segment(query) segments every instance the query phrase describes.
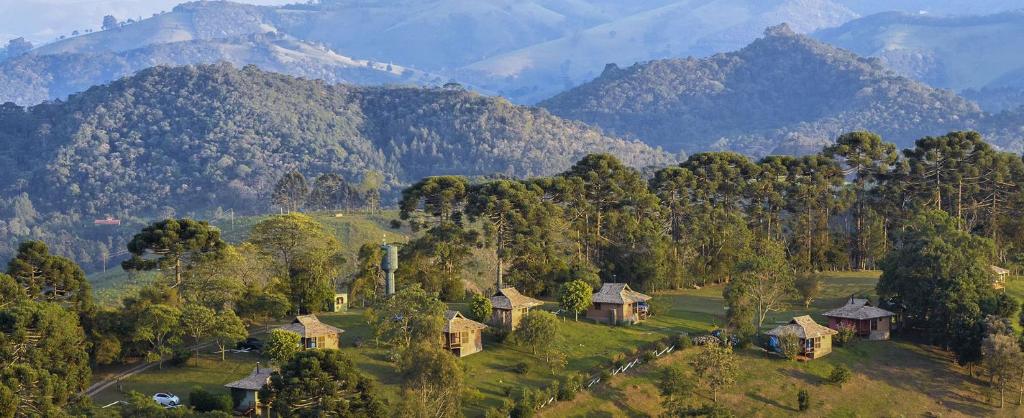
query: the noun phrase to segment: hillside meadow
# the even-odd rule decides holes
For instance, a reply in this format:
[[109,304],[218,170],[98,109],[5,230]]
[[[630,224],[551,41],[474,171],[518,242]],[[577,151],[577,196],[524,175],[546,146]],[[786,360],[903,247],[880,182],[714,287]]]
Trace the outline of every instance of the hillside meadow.
[[[720,393],[720,401],[738,416],[768,417],[796,415],[796,393],[803,388],[811,394],[812,404],[808,416],[846,417],[851,416],[1018,416],[1024,409],[1016,405],[1012,393],[1001,411],[986,402],[986,383],[969,375],[967,370],[954,365],[948,353],[901,339],[887,342],[860,341],[849,347],[836,347],[830,356],[809,362],[788,362],[753,349],[740,349],[741,373],[736,384]],[[573,371],[595,375],[617,355],[628,354],[646,344],[685,332],[695,334],[710,331],[725,322],[720,285],[656,294],[664,311],[639,325],[614,327],[566,318],[559,324],[568,358],[566,369],[553,372],[524,348],[485,339],[485,351],[460,360],[466,366],[467,391],[463,408],[467,417],[481,416],[490,408],[498,406],[511,393],[513,398],[521,387],[543,387]],[[656,416],[662,411],[656,384],[661,366],[686,363],[696,352],[694,348],[675,352],[603,381],[569,401],[555,402],[538,412],[543,417],[627,417]],[[123,381],[121,390],[172,391],[185,399],[192,388],[197,386],[212,390],[248,374],[258,357],[251,354],[230,354],[226,363],[220,362],[213,353],[204,353],[201,365],[150,370]],[[384,349],[373,348],[372,333],[358,308],[348,312],[320,314],[323,321],[345,329],[342,351],[378,383],[378,391],[391,402],[398,402],[400,380]],[[794,299],[785,311],[772,314],[765,327],[783,323],[794,315],[809,313],[821,323],[820,313],[843,303],[852,294],[873,294],[878,272],[842,272],[826,274],[821,295],[806,310]],[[846,364],[854,373],[853,379],[841,388],[826,382],[826,377],[835,364]],[[94,397],[97,404],[103,405],[122,397],[116,385]],[[1024,282],[1014,281],[1007,291],[1018,298],[1024,297]],[[695,404],[710,402],[710,394],[697,389],[692,400]],[[528,372],[521,374],[514,370],[519,362],[528,363]],[[555,310],[557,304],[549,301],[542,309]],[[461,304],[451,304],[453,309],[464,308]]]

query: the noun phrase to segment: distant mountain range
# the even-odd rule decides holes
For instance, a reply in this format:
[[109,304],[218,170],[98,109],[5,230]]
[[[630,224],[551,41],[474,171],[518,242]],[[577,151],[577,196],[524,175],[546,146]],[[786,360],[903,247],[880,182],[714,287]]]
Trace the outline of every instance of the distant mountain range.
[[[946,90],[935,89],[887,70],[878,59],[864,58],[795,33],[783,25],[768,29],[763,38],[738,51],[705,58],[657,60],[621,69],[611,65],[596,79],[540,103],[554,114],[598,126],[613,134],[637,139],[674,151],[682,149],[690,152],[711,149],[735,150],[754,155],[806,153],[816,151],[843,132],[864,129],[873,131],[902,146],[907,146],[920,137],[965,129],[988,129],[1001,132],[1002,127],[989,127],[987,116],[974,104]],[[998,144],[1009,145],[1010,138],[989,138]]]
[[[1024,54],[1020,53],[1024,38],[1024,10],[983,16],[947,17],[900,13],[882,13],[854,20],[836,28],[824,29],[811,35],[822,41],[854,52],[863,56],[877,57],[888,67],[899,73],[937,87],[960,91],[971,89],[974,97],[984,101],[985,97],[979,93],[986,91],[995,93],[1008,88],[1019,90],[1024,89]],[[985,106],[992,110],[1002,110],[997,106]]]
[[[533,103],[596,76],[606,62],[629,63],[673,56],[698,56],[739,48],[755,38],[759,28],[785,21],[801,32],[835,26],[858,16],[832,0],[652,0],[634,3],[615,0],[325,0],[318,3],[272,7],[213,1],[187,2],[167,12],[121,27],[75,36],[36,48],[30,54],[38,56],[73,54],[68,58],[25,59],[15,64],[20,78],[34,80],[26,90],[17,90],[24,82],[0,91],[0,101],[14,100],[23,105],[34,104],[44,92],[48,98],[63,98],[72,88],[90,82],[96,84],[114,80],[128,72],[156,64],[208,63],[223,60],[238,64],[252,63],[273,71],[281,70],[280,60],[265,49],[251,46],[251,36],[273,32],[283,39],[327,50],[336,55],[414,69],[430,75],[405,82],[433,83],[438,78],[471,84],[483,92],[503,95],[519,103]],[[327,74],[335,74],[333,60],[309,57],[307,61]],[[290,75],[309,76],[298,66],[285,66]],[[92,78],[75,75],[83,67]],[[76,63],[70,68],[63,67],[68,60]],[[86,63],[91,56],[100,63]]]

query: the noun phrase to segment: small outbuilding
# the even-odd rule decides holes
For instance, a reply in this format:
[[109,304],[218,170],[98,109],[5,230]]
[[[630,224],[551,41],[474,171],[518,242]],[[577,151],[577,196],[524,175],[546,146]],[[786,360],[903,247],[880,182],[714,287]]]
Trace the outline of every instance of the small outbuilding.
[[652,298],[645,294],[634,291],[626,283],[604,283],[599,291],[593,294],[592,305],[586,312],[586,318],[599,322],[611,324],[626,323],[637,323],[646,319],[649,312],[648,301]]
[[523,295],[512,287],[507,287],[499,289],[496,294],[490,298],[492,306],[492,315],[489,322],[491,325],[509,330],[513,330],[517,328],[523,317],[528,313],[531,308],[543,305],[542,301]]
[[337,291],[334,295],[332,300],[328,304],[328,310],[332,312],[343,312],[348,310],[349,296],[347,292],[343,291]]
[[274,370],[269,367],[260,367],[258,363],[250,375],[245,378],[223,385],[230,390],[233,403],[234,410],[244,416],[262,416],[264,406],[259,398],[259,392],[263,387],[269,383],[270,377]]
[[289,324],[281,327],[280,329],[296,333],[301,336],[301,344],[304,349],[315,349],[319,348],[330,349],[338,349],[340,346],[340,337],[344,330],[323,323],[314,315],[302,315],[297,317]]
[[445,319],[445,323],[443,331],[443,345],[445,349],[451,351],[456,357],[464,357],[482,351],[483,347],[482,340],[482,331],[488,327],[483,324],[469,319],[463,316],[459,311],[449,310],[444,313]]
[[995,265],[990,265],[989,268],[991,272],[995,275],[995,280],[993,283],[993,288],[998,289],[1003,289],[1005,285],[1010,272],[1009,270]]
[[872,306],[868,299],[851,297],[845,306],[828,311],[822,315],[829,319],[828,327],[838,331],[842,327],[852,327],[855,331],[857,336],[871,340],[889,340],[896,314],[887,310]]
[[788,324],[777,327],[765,333],[771,338],[770,344],[777,347],[779,343],[778,338],[788,335],[793,335],[798,338],[800,349],[798,356],[807,360],[819,358],[829,354],[832,350],[832,345],[831,336],[837,334],[836,330],[817,324],[809,315],[794,317]]

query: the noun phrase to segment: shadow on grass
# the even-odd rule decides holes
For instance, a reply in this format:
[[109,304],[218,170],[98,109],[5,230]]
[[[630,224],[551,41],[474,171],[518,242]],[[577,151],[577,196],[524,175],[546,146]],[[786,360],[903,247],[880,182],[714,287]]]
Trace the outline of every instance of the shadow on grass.
[[770,405],[785,411],[790,412],[799,412],[798,408],[793,408],[785,405],[775,400],[766,397],[758,393],[747,393],[747,397],[765,404]]
[[600,397],[611,401],[621,414],[616,414],[616,416],[622,416],[634,418],[647,417],[650,415],[634,408],[629,401],[628,396],[622,389],[615,387],[605,386],[597,392],[600,393]]

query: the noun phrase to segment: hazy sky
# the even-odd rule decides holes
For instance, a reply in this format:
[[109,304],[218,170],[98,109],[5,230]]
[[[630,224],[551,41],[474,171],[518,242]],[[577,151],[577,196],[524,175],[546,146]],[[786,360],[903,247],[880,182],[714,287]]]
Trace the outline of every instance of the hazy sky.
[[[69,35],[73,30],[96,29],[100,27],[103,16],[110,14],[120,19],[148,17],[161,11],[167,11],[186,0],[0,0],[0,41],[22,36],[37,44],[51,41],[62,35]],[[283,4],[299,2],[295,0],[234,0],[238,2],[256,4]]]

